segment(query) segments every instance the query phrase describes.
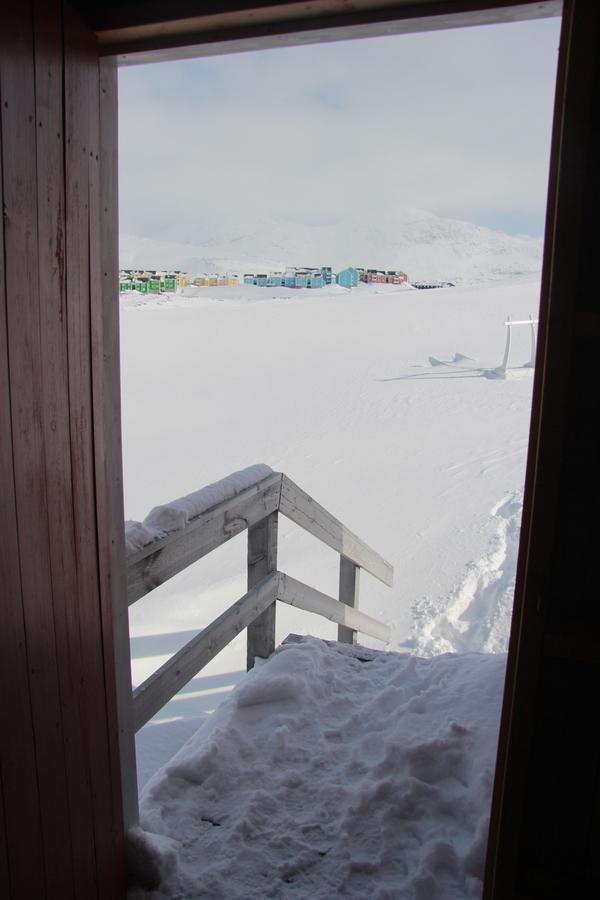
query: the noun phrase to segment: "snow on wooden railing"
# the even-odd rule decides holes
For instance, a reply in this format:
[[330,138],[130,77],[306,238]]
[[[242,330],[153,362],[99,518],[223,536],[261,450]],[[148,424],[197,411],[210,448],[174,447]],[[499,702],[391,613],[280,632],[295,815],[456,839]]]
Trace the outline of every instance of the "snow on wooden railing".
[[[243,630],[247,628],[247,667],[252,668],[255,657],[267,657],[275,650],[275,607],[278,600],[324,617],[338,624],[338,640],[354,644],[358,631],[386,642],[390,639],[390,627],[357,610],[360,569],[364,569],[390,587],[393,581],[393,567],[285,475],[272,472],[254,483],[244,487],[254,474],[269,472],[268,468],[256,466],[243,471],[208,488],[154,511],[143,523],[132,523],[128,531],[127,588],[128,605],[133,603],[167,580],[248,528],[247,593],[198,634],[133,691],[133,717],[131,734],[123,734],[123,739],[133,741],[135,733],[145,724],[184,686]],[[277,532],[279,511],[340,554],[339,596],[333,598],[277,570]],[[206,509],[207,498],[220,496],[226,498]],[[165,533],[164,522],[182,526]],[[124,778],[124,785],[135,785],[135,778]]]

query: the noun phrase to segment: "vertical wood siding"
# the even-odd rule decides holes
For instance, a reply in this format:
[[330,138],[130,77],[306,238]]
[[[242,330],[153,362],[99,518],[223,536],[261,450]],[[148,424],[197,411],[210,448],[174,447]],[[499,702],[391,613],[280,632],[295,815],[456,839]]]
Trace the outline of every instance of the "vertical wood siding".
[[[0,198],[3,212],[0,251],[0,524],[0,588],[2,592],[0,640],[0,717],[3,724],[0,749],[0,892],[3,898],[115,898],[124,896],[124,856],[114,674],[111,596],[118,592],[119,574],[108,548],[122,537],[108,529],[120,496],[120,456],[105,433],[104,358],[115,359],[115,348],[105,347],[106,334],[116,343],[116,330],[99,327],[104,320],[116,322],[117,296],[102,290],[100,220],[103,207],[100,138],[100,68],[93,34],[61,0],[22,0],[4,13],[0,41]],[[116,209],[113,191],[110,214],[114,229]]]

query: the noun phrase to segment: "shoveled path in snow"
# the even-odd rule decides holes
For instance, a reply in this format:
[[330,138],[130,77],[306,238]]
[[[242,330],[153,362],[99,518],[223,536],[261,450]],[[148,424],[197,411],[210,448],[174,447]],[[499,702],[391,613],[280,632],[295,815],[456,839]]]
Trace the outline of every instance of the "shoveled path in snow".
[[170,861],[176,863],[156,892],[131,891],[130,900],[142,898],[256,900],[270,897],[435,900],[455,900],[480,896],[505,659],[504,654],[448,654],[428,659],[409,654],[378,652],[305,638],[282,645],[270,659],[250,672],[170,763],[153,777],[142,793],[142,827],[175,841]]

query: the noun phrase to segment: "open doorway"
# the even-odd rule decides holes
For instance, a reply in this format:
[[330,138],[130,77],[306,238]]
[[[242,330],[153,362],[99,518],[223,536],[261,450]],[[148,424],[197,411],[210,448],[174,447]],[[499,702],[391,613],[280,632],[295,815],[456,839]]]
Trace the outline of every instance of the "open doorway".
[[[529,416],[530,380],[492,377],[503,361],[505,318],[536,318],[538,289],[533,259],[541,263],[541,244],[515,235],[497,248],[497,259],[510,259],[508,269],[461,274],[454,259],[433,270],[397,258],[385,264],[379,235],[355,267],[380,273],[406,269],[413,282],[452,281],[452,285],[418,290],[372,281],[307,297],[282,285],[250,286],[182,286],[181,293],[140,300],[133,293],[125,299],[128,333],[123,331],[126,489],[128,465],[145,489],[155,488],[170,448],[180,452],[160,496],[148,496],[146,507],[170,500],[245,465],[264,462],[293,476],[395,564],[397,572],[392,612],[384,589],[367,586],[360,605],[368,612],[391,619],[396,629],[394,648],[421,656],[449,652],[496,652],[506,649]],[[320,551],[291,529],[283,532],[281,552],[289,569],[328,593],[335,593],[335,571],[326,566],[328,551]],[[231,542],[228,561],[217,559],[204,569],[205,584],[198,596],[198,583],[189,582],[182,600],[195,616],[199,598],[205,615],[209,596],[218,603],[227,590],[238,596],[233,556],[245,550]],[[224,672],[209,674],[194,693],[203,698],[228,687],[244,666],[233,664]],[[409,234],[439,231],[446,216],[423,217],[415,211],[404,223]],[[283,258],[256,257],[253,275],[308,260],[292,257],[288,246]],[[136,384],[131,394],[142,428],[128,449],[128,380]],[[297,252],[303,256],[321,251],[327,222],[300,222],[304,234],[317,233],[318,243]],[[447,242],[472,241],[468,263],[473,263],[473,240],[489,238],[488,232],[455,228]],[[190,445],[197,452],[193,470],[207,473],[184,487],[182,459],[190,459]],[[144,402],[168,416],[185,418],[183,432],[162,426]],[[514,348],[517,369],[529,360],[527,344]],[[167,635],[191,631],[190,621],[178,619]],[[151,268],[150,259],[132,256],[127,268]],[[551,75],[546,99],[548,147],[552,96]],[[282,616],[280,637],[301,627]],[[148,366],[133,373],[130,366],[141,352]],[[140,640],[158,634],[155,622],[137,635]],[[174,309],[180,320],[171,332],[167,316]],[[127,514],[141,519],[146,509],[140,504]],[[341,129],[342,146],[352,145],[347,127]],[[254,441],[269,434],[263,453]],[[508,289],[498,274],[510,274],[513,281]],[[157,472],[142,468],[154,456]],[[224,464],[223,447],[231,451],[231,464]],[[396,222],[384,229],[384,236],[403,224]],[[220,434],[219,444],[211,445],[209,434]],[[195,398],[208,398],[208,405],[199,408]],[[164,258],[154,268],[168,268]],[[310,260],[324,267],[328,259]],[[334,637],[326,628],[316,634]],[[202,148],[201,133],[193,141]]]

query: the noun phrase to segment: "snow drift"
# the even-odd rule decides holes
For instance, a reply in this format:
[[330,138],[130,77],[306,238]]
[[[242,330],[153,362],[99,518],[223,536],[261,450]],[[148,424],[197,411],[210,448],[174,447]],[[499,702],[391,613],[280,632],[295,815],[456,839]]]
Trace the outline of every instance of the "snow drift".
[[[256,900],[278,896],[327,900],[335,896],[380,900],[464,900],[481,894],[488,820],[505,662],[504,655],[448,654],[431,659],[369,650],[307,638],[283,645],[268,661],[251,672],[173,760],[149,782],[141,797],[142,827],[173,842],[168,858],[170,873],[153,898]],[[132,899],[146,896],[142,890],[132,893]]]
[[192,519],[211,508],[233,497],[272,474],[273,469],[263,464],[255,464],[242,470],[229,474],[222,479],[168,503],[153,507],[142,523],[128,519],[125,524],[125,535],[126,551],[128,555],[133,553],[152,542],[184,527]]

